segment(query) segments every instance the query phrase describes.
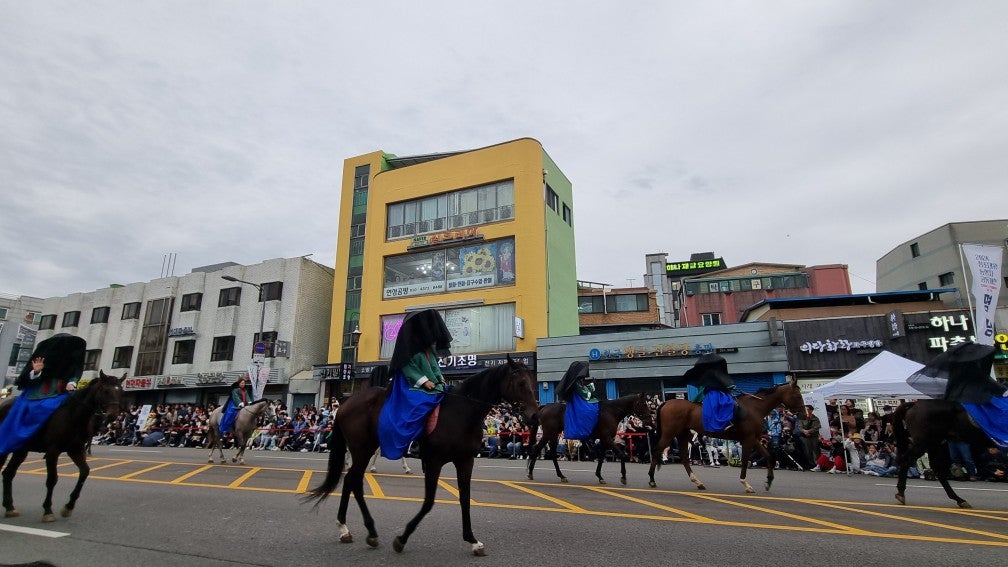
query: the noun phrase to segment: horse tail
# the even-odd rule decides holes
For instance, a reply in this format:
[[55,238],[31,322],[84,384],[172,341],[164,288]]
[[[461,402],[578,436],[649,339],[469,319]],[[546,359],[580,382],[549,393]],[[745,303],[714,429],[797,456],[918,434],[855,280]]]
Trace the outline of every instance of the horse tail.
[[347,447],[338,419],[331,419],[331,428],[330,439],[328,445],[330,451],[329,456],[326,476],[321,484],[309,490],[307,494],[302,497],[302,502],[306,503],[314,501],[313,510],[317,509],[320,505],[335,489],[339,483],[344,469]]

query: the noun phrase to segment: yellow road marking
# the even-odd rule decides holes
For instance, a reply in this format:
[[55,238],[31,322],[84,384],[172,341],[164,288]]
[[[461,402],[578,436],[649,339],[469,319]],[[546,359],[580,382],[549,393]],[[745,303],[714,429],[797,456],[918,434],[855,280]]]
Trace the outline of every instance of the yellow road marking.
[[367,483],[372,494],[377,498],[385,498],[385,495],[379,484],[376,479],[374,474],[370,473],[365,473],[364,479]]
[[710,523],[715,521],[713,519],[705,517],[679,509],[651,502],[614,491],[597,487],[585,487],[590,490],[607,495],[620,498],[680,515],[701,523]]
[[118,477],[119,479],[126,480],[131,479],[139,475],[159,469],[168,466],[173,463],[163,463],[153,466]]
[[944,529],[955,531],[959,531],[992,538],[1001,539],[1008,541],[1008,535],[1000,534],[977,530],[966,527],[957,526],[912,518],[879,512],[852,508],[848,506],[823,502],[817,502],[818,505],[831,508],[838,509],[890,519]]
[[246,480],[253,476],[261,470],[262,468],[254,467],[228,485],[228,488],[237,488],[241,486]]
[[[691,496],[722,503],[732,506],[736,506],[789,518],[805,523],[812,523],[843,532],[856,533],[870,533],[870,532],[856,528],[813,518],[806,515],[799,515],[754,505],[733,501],[707,494],[690,493]],[[797,499],[793,501],[803,502],[805,501]]]
[[571,503],[546,494],[509,481],[501,481],[502,485],[515,489],[554,503],[568,510],[582,512],[587,510]]
[[313,473],[311,470],[305,470],[294,492],[303,493],[307,492],[310,485],[311,478]]
[[131,460],[123,460],[117,462],[105,465],[99,466],[93,466],[89,469],[92,472],[123,465],[132,462]]
[[181,484],[186,480],[196,475],[209,469],[213,468],[213,465],[208,464],[197,468],[174,479],[170,481],[170,484]]

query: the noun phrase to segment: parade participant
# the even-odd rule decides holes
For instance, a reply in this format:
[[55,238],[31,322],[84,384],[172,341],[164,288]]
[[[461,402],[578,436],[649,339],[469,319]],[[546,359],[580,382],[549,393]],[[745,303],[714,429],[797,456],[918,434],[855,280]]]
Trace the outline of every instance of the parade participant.
[[581,361],[574,361],[570,365],[564,376],[558,384],[557,391],[561,400],[567,403],[564,414],[564,437],[569,440],[587,440],[598,422],[599,405],[598,400],[595,396],[595,385],[594,380],[589,374],[589,366],[587,362]]
[[232,430],[239,411],[250,402],[252,396],[250,391],[247,387],[247,377],[243,376],[231,385],[231,390],[230,395],[222,410],[222,415],[219,426],[219,431],[222,436]]
[[74,391],[83,372],[86,347],[84,339],[61,332],[39,343],[31,357],[30,364],[26,365],[14,383],[21,390],[20,394],[13,402],[6,416],[0,424],[0,455],[5,455],[23,448],[28,441],[46,422],[49,418],[69,397],[69,392]]
[[702,403],[702,419],[704,429],[709,432],[718,432],[726,430],[733,426],[736,409],[736,402],[734,397],[735,383],[728,373],[726,360],[718,354],[710,353],[702,356],[698,359],[694,366],[685,372],[684,377],[686,383],[692,385],[698,389],[698,393],[692,401]]
[[803,468],[817,471],[822,469],[817,464],[818,458],[820,454],[820,436],[821,422],[814,412],[814,406],[807,404],[804,407],[805,411],[803,416],[799,417],[797,421],[797,432],[800,438],[801,444],[801,454],[804,459]]
[[[446,383],[437,358],[448,354],[452,338],[439,312],[431,309],[408,313],[398,333],[389,367],[392,375],[388,396],[379,416],[378,433],[381,452],[384,457],[393,460],[400,459],[408,449],[410,444],[422,434],[429,417],[436,422],[436,410],[445,392]],[[431,422],[427,430],[434,428]]]

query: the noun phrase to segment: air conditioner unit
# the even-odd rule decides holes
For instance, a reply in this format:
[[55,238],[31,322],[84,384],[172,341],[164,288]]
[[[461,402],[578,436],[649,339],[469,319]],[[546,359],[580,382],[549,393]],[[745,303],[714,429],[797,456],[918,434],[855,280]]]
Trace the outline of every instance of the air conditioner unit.
[[465,226],[465,222],[464,215],[460,214],[455,214],[457,215],[452,215],[450,219],[450,223],[452,228],[457,228]]
[[501,220],[509,219],[513,218],[513,207],[510,205],[506,205],[498,208],[499,216]]
[[411,235],[416,234],[416,223],[408,223],[403,225],[403,235]]
[[445,230],[445,218],[439,218],[432,221],[433,230]]
[[496,209],[488,209],[483,212],[484,222],[492,222],[496,220]]
[[469,213],[469,225],[475,225],[480,223],[479,218],[479,216],[477,212],[471,212],[473,213]]
[[396,238],[402,236],[402,225],[394,225],[389,227],[389,238]]
[[417,233],[419,234],[429,232],[431,231],[430,222],[428,221],[421,221],[417,223]]

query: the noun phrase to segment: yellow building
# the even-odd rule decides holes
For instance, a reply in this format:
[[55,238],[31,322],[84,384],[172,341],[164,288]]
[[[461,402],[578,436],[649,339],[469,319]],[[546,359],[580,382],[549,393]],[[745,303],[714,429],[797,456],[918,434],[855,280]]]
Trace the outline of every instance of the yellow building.
[[369,377],[370,369],[389,360],[402,318],[411,310],[434,308],[440,311],[453,335],[452,355],[440,361],[446,376],[458,378],[502,362],[509,353],[534,367],[537,338],[578,335],[572,185],[536,140],[525,138],[475,150],[402,157],[378,151],[344,160],[328,366],[317,371],[329,385],[330,395],[349,392]]

